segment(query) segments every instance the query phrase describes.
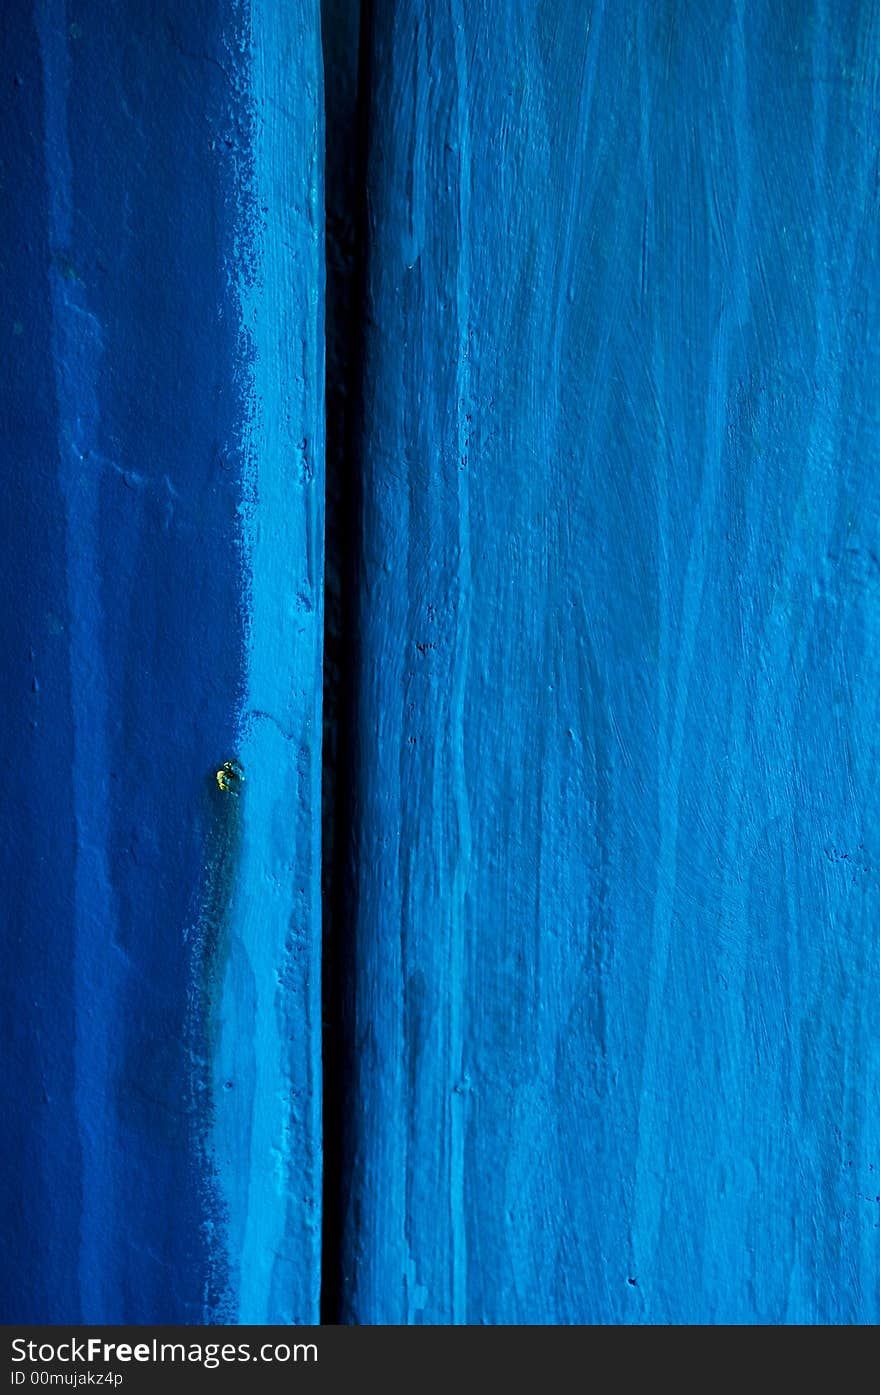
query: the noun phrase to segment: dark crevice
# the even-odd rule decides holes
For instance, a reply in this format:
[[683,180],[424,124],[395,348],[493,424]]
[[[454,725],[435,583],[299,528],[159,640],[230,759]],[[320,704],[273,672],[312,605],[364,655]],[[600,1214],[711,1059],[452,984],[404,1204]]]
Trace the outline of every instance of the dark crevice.
[[326,468],[323,786],[322,830],[323,966],[323,1166],[321,1323],[344,1322],[348,1283],[344,1255],[344,1235],[353,1144],[355,897],[353,833],[357,800],[355,730],[357,714],[359,589],[361,546],[361,433],[367,238],[366,168],[369,124],[371,0],[322,0],[321,15],[325,81],[326,316]]

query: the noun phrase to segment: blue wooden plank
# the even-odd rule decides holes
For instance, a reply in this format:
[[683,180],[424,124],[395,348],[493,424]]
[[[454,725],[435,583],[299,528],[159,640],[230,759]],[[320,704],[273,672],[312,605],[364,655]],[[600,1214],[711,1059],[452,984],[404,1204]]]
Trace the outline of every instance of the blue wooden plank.
[[[3,24],[3,452],[5,492],[3,709],[10,729],[4,870],[8,976],[4,988],[4,1117],[13,1159],[4,1171],[3,1320],[113,1322],[311,1319],[317,1315],[320,1160],[320,903],[319,899],[321,534],[323,508],[321,74],[317,4],[221,6],[200,2],[97,6],[73,0],[11,6]],[[232,758],[244,764],[245,785],[221,791],[215,773]]]
[[877,5],[753,4],[402,3],[372,7],[360,644],[354,785],[356,870],[351,1169],[345,1226],[343,1315],[357,1322],[877,1321],[878,1018],[877,859],[878,530]]

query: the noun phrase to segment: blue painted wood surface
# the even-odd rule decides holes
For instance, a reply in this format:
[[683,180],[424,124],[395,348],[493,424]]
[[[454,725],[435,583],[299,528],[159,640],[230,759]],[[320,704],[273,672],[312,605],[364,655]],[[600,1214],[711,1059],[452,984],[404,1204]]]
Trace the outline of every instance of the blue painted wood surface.
[[878,19],[875,4],[407,3],[373,6],[365,372],[363,550],[356,764],[356,1006],[345,1309],[350,1320],[406,1322],[871,1321],[877,1320],[880,1129],[878,1102],[878,473]]
[[[323,465],[323,236],[321,58],[317,5],[115,4],[38,0],[6,7],[3,24],[3,452],[5,492],[3,708],[10,726],[3,872],[7,975],[4,996],[4,1321],[313,1321],[317,1317],[320,1235],[320,746]],[[221,791],[214,773],[233,758],[244,765],[245,785]]]
[[[880,9],[870,0],[577,3],[573,0],[378,3],[19,0],[4,15],[0,329],[5,516],[0,697],[8,722],[4,855],[4,1119],[2,1315],[6,1321],[309,1321],[324,1316],[350,1322],[876,1322],[880,1196],[877,696],[880,677],[878,131]],[[330,362],[330,623],[328,783],[334,837],[324,847],[326,1023],[321,1044],[321,763],[325,342]],[[363,140],[363,159],[334,145],[328,158],[331,287],[324,289],[322,8],[332,142]]]

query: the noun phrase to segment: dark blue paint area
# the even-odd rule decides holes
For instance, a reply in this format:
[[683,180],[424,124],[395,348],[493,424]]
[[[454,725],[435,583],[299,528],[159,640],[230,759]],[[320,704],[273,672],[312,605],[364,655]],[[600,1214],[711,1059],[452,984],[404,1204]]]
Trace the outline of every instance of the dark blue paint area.
[[75,833],[70,788],[73,764],[68,653],[64,630],[66,536],[57,467],[50,301],[45,250],[47,211],[44,185],[33,174],[42,168],[41,67],[37,37],[26,15],[8,12],[3,26],[2,89],[6,121],[0,206],[0,273],[5,290],[0,330],[3,400],[0,416],[5,508],[4,544],[0,554],[0,592],[3,596],[0,707],[4,713],[5,821],[2,843],[3,929],[5,980],[2,1027],[6,1164],[1,1171],[2,1227],[8,1261],[3,1274],[3,1311],[10,1319],[80,1312],[75,1282],[82,1161],[72,1097],[74,1009],[70,978],[74,939],[70,904],[75,862]]
[[12,1038],[6,1058],[12,1094],[4,1111],[13,1144],[15,1202],[4,1271],[3,1313],[8,1321],[199,1321],[224,1281],[205,1228],[214,1220],[210,1173],[202,1153],[207,1118],[199,1119],[199,1033],[189,1013],[212,819],[211,784],[217,766],[234,753],[243,661],[240,566],[236,527],[241,488],[238,319],[228,270],[233,261],[233,150],[241,146],[239,102],[228,72],[232,23],[213,5],[108,6],[48,4],[17,8],[4,24],[4,181],[17,197],[4,197],[4,443],[8,515],[4,568],[11,634],[4,645],[4,707],[10,723],[6,871]]
[[356,1322],[864,1322],[878,1319],[878,782],[878,365],[877,6],[863,5],[412,3],[373,7],[364,393],[359,696],[355,715],[352,1076],[342,1315]]

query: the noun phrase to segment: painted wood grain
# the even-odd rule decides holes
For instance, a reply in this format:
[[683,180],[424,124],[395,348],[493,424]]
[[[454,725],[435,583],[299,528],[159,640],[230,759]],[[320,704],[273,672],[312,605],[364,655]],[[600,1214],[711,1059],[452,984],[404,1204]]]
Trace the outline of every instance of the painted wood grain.
[[[877,695],[880,688],[878,121],[880,7],[872,0],[676,2],[252,0],[246,3],[20,0],[0,25],[4,139],[0,146],[0,421],[7,524],[0,563],[4,640],[0,698],[9,725],[4,790],[4,1120],[2,1313],[6,1322],[309,1321],[324,1317],[355,1323],[876,1322],[880,1209]],[[330,703],[321,964],[321,681]],[[331,654],[323,681],[325,453],[329,461]],[[332,119],[326,197],[321,23]],[[329,200],[331,286],[324,288],[325,199]],[[333,374],[325,452],[324,342]]]
[[355,856],[350,1175],[345,1219],[344,1316],[360,1322],[876,1321],[880,1154],[877,1101],[878,535],[877,6],[810,4],[428,4],[372,5],[359,692],[354,728]]

